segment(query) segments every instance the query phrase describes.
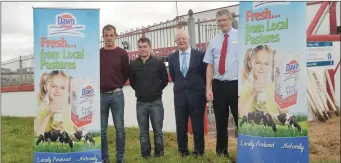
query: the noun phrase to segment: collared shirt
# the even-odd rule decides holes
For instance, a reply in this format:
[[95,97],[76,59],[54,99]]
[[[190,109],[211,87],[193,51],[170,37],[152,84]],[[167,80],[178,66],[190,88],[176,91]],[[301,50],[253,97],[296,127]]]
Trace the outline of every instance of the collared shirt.
[[190,46],[187,50],[186,48],[186,51],[183,51],[179,50],[179,62],[181,66],[180,65],[180,70],[181,72],[182,65],[184,54],[183,53],[185,52],[187,56],[186,57],[187,61],[186,59],[187,63],[187,70],[189,68],[190,60],[191,52],[191,48]]
[[224,39],[224,33],[221,32],[211,39],[207,48],[206,53],[204,58],[204,62],[209,64],[213,64],[214,66],[214,71],[213,78],[219,80],[223,81],[224,80],[238,80],[239,73],[238,70],[238,30],[231,28],[231,29],[228,33],[229,36],[228,39],[227,53],[225,65],[225,73],[222,75],[219,74],[218,69],[220,58],[222,46]]

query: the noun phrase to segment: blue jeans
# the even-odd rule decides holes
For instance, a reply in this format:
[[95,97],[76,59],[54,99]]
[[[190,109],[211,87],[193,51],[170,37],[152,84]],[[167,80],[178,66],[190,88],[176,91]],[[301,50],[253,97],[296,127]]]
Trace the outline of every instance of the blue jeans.
[[162,132],[164,116],[164,111],[163,104],[161,99],[159,99],[152,102],[141,102],[137,101],[137,107],[136,105],[137,113],[137,117],[138,123],[140,130],[140,141],[141,151],[142,157],[149,157],[151,152],[151,146],[149,134],[149,117],[151,122],[154,134],[155,151],[154,154],[155,157],[159,157],[164,155],[164,151],[163,132]]
[[124,108],[125,104],[124,99],[124,94],[122,90],[120,90],[112,93],[111,94],[101,93],[101,142],[102,158],[103,160],[108,159],[109,159],[108,149],[107,130],[108,124],[109,110],[111,110],[112,115],[115,128],[116,132],[116,160],[121,163],[124,159],[125,145],[125,138],[124,117]]

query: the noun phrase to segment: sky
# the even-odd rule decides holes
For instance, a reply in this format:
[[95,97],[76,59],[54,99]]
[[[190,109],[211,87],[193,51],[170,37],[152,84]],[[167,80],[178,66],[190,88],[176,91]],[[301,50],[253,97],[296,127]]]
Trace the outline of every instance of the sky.
[[[101,28],[107,24],[112,24],[116,26],[118,34],[127,30],[139,28],[163,21],[175,19],[176,15],[176,2],[2,2],[1,7],[1,61],[3,61],[25,55],[33,54],[33,12],[32,7],[51,7],[84,8],[100,8],[100,24]],[[238,2],[178,2],[178,15],[182,15],[187,14],[189,9],[191,9],[196,12],[238,4]]]

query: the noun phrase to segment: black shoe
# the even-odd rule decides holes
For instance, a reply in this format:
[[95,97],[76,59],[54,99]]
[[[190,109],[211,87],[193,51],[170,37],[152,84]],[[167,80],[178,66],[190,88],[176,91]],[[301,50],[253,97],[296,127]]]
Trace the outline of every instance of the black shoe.
[[142,155],[143,160],[144,159],[148,159],[152,157],[149,155]]
[[192,154],[194,158],[200,157],[204,155],[202,154],[197,153],[199,152],[193,152]]
[[228,153],[224,155],[224,157],[229,158],[230,158],[229,154]]
[[124,163],[124,161],[122,160],[116,160],[116,163]]
[[184,151],[186,152],[180,152],[180,156],[183,157],[189,156],[190,154],[190,152],[188,151]]
[[217,155],[216,153],[217,157],[224,157],[229,158],[229,154],[227,153],[217,153]]
[[164,155],[164,153],[162,152],[158,153],[154,153],[154,158],[157,158],[165,156]]
[[107,159],[105,159],[101,161],[103,162],[101,163],[109,163],[111,162]]

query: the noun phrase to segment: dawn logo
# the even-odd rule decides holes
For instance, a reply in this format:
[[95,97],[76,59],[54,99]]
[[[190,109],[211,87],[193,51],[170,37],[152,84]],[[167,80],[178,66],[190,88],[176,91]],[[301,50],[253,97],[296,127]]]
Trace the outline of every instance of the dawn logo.
[[63,14],[56,15],[56,19],[55,20],[56,24],[52,24],[48,26],[48,36],[64,35],[75,36],[76,36],[84,38],[85,36],[81,31],[81,30],[85,30],[85,26],[80,24],[77,24],[77,20],[75,16],[74,16],[70,13],[61,13]]
[[285,72],[286,78],[290,78],[294,76],[293,75],[300,71],[300,67],[298,62],[295,60],[290,61],[287,65],[286,63],[286,70]]
[[253,8],[255,9],[261,7],[267,6],[275,4],[279,4],[286,5],[290,4],[290,2],[286,2],[274,1],[256,1],[258,2],[253,2]]
[[90,86],[88,86],[82,89],[82,96],[90,97],[91,96],[94,94],[94,89]]

